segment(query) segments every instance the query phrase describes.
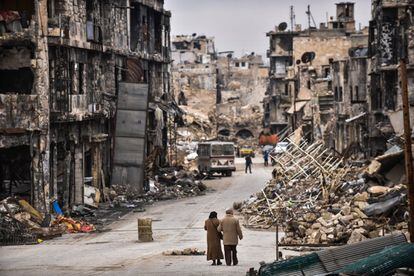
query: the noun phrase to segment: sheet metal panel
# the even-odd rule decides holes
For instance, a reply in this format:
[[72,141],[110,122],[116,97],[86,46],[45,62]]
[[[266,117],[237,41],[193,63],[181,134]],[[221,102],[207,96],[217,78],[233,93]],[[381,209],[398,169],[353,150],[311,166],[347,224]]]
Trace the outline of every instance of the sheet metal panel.
[[148,84],[131,83],[127,83],[121,82],[123,83],[119,83],[118,107],[119,110],[132,110],[139,111],[139,110],[143,111],[147,109],[148,91]]
[[139,191],[143,191],[144,171],[145,145],[148,98],[148,84],[128,83],[123,82],[119,84],[118,102],[116,120],[116,124],[113,166],[111,184],[124,185]]
[[380,238],[370,239],[363,241],[359,243],[347,245],[335,248],[331,248],[318,252],[317,253],[321,261],[328,272],[332,272],[340,269],[347,265],[351,264],[359,260],[367,257],[371,255],[379,252],[386,247],[401,244],[407,242],[406,237],[402,234],[398,234],[394,235],[388,235]]
[[144,152],[145,140],[142,138],[118,137],[117,137],[115,141],[115,148],[116,150],[114,158],[114,164],[118,165],[131,166],[138,166],[143,164]]
[[117,111],[117,127],[116,131],[117,137],[121,136],[124,137],[128,137],[145,138],[145,129],[146,111],[121,110]]

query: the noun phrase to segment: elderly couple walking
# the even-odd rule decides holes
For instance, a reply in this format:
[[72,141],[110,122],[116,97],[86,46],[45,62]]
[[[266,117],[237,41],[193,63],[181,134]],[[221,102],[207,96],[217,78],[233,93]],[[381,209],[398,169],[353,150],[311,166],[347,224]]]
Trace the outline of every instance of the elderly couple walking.
[[212,265],[220,265],[222,264],[220,260],[223,259],[223,255],[221,245],[221,239],[223,239],[224,248],[226,265],[230,266],[231,264],[238,265],[237,252],[236,248],[238,243],[238,239],[242,240],[243,236],[239,222],[239,220],[233,216],[233,210],[229,208],[226,212],[226,216],[220,221],[217,217],[217,213],[213,211],[205,222],[205,226],[204,227],[207,232],[207,260],[211,260],[213,261]]

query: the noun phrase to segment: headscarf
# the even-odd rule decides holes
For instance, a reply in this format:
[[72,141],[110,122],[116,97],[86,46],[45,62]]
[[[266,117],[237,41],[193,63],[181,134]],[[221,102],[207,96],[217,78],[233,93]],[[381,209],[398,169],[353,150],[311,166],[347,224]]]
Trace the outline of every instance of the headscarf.
[[210,213],[209,218],[209,219],[216,218],[217,218],[217,213],[214,211]]

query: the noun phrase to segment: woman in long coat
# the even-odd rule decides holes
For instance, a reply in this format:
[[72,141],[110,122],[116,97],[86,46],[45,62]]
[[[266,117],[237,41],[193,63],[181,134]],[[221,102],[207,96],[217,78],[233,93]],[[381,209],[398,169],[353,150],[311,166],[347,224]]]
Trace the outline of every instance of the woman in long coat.
[[213,261],[212,265],[220,265],[222,264],[220,260],[221,259],[223,259],[223,255],[221,245],[220,233],[217,230],[218,227],[220,222],[219,221],[217,217],[217,213],[213,211],[213,212],[210,213],[209,217],[210,218],[205,221],[205,225],[204,228],[207,232],[207,260],[211,260]]

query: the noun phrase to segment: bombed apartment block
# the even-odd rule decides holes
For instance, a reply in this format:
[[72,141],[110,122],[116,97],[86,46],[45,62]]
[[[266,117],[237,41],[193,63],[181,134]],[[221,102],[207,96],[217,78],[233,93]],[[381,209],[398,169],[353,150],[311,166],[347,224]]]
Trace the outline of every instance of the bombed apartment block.
[[[304,124],[307,133],[312,131],[314,138],[323,138],[326,130],[326,125],[330,122],[334,105],[334,99],[331,87],[330,72],[330,62],[337,59],[342,59],[348,57],[348,51],[352,46],[351,34],[356,34],[354,16],[354,3],[337,3],[337,15],[335,21],[332,17],[327,25],[322,22],[318,28],[315,24],[310,24],[306,30],[302,30],[300,25],[291,26],[289,31],[287,23],[282,23],[266,35],[270,37],[270,48],[267,53],[270,63],[269,81],[267,94],[263,102],[265,111],[264,126],[272,132],[281,134],[294,129]],[[309,7],[307,13],[310,19],[312,15]]]
[[[366,42],[356,48],[351,48],[349,52],[349,57],[346,59],[334,61],[331,64],[332,89],[334,93],[335,107],[335,114],[334,119],[331,123],[330,135],[326,142],[329,146],[346,157],[353,155],[359,156],[362,159],[372,155],[369,137],[370,133],[369,116],[369,104],[368,97],[370,80],[369,82],[370,61],[367,55],[368,51]],[[366,40],[369,37],[365,36]]]
[[72,1],[54,0],[0,1],[0,178],[1,198],[13,195],[18,195],[28,200],[36,208],[47,213],[55,199],[65,208],[90,200],[91,190],[97,199],[111,185],[125,185],[139,191],[144,190],[144,158],[156,149],[159,154],[156,166],[166,162],[166,146],[168,142],[167,125],[162,122],[174,113],[170,106],[173,100],[170,94],[170,27],[169,23],[170,13],[163,9],[163,1],[137,1],[79,0]]
[[370,104],[369,108],[371,112],[369,118],[370,124],[374,127],[369,136],[375,147],[373,148],[374,154],[380,154],[387,150],[387,141],[395,134],[400,137],[403,132],[401,85],[401,73],[398,67],[401,59],[405,60],[407,67],[408,89],[410,102],[410,106],[414,104],[413,100],[414,86],[414,46],[413,42],[414,22],[412,16],[414,9],[414,2],[411,0],[405,0],[399,1],[385,0],[383,1],[372,1],[372,21],[370,21],[369,38],[369,53],[372,65],[370,72],[371,77],[369,99]]
[[267,90],[265,98],[263,100],[264,115],[263,126],[271,130],[272,133],[280,133],[288,127],[288,116],[286,113],[291,105],[291,99],[295,88],[294,80],[288,77],[289,68],[293,65],[293,38],[299,33],[290,31],[286,31],[287,24],[283,22],[273,31],[267,33],[270,44],[270,48],[267,52],[267,57],[269,58],[270,64]]
[[174,36],[172,39],[172,45],[171,47],[173,63],[174,65],[181,64],[197,63],[206,64],[210,63],[214,60],[216,56],[214,40],[214,37],[208,37],[204,35],[198,35],[194,33],[193,35],[184,35]]

